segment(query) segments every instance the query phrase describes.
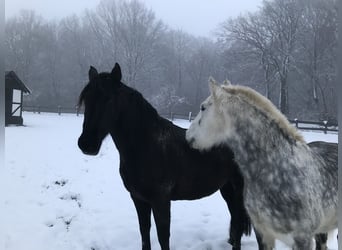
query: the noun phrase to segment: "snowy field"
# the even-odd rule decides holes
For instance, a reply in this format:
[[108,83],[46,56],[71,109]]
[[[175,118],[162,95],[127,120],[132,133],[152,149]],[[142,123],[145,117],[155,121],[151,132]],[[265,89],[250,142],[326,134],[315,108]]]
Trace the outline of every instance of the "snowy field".
[[[141,249],[137,218],[135,209],[128,193],[124,188],[119,175],[119,159],[117,150],[110,138],[106,138],[98,156],[84,156],[77,146],[77,139],[81,132],[83,116],[68,115],[23,113],[25,127],[5,127],[5,167],[0,167],[0,250],[134,250]],[[226,243],[230,218],[225,204],[219,194],[215,194],[209,197],[194,201],[177,201],[172,203],[171,232],[171,250],[227,250],[232,248]],[[337,142],[338,138],[337,134],[325,134],[321,132],[302,132],[307,141],[320,140]],[[257,249],[257,244],[254,236],[242,238],[242,249],[248,250]],[[157,239],[154,223],[152,223],[151,237],[153,249],[160,249]],[[336,230],[329,238],[329,249],[337,250]],[[188,121],[176,121],[175,123],[183,127],[189,126]],[[283,244],[277,242],[277,249],[287,249]]]

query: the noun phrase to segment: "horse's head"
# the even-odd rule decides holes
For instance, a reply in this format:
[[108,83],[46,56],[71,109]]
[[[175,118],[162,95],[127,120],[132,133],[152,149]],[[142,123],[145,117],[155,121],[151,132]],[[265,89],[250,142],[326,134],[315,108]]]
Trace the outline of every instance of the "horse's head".
[[[225,120],[225,113],[223,110],[223,104],[227,102],[227,99],[224,92],[225,92],[220,85],[219,86],[213,78],[209,78],[209,86],[211,94],[200,106],[200,111],[196,117],[193,121],[190,127],[186,133],[186,138],[192,147],[202,150],[209,149],[213,147],[222,144],[225,140],[225,136],[229,127],[229,121]],[[229,82],[225,83],[226,84],[230,84]]]
[[81,93],[79,101],[79,105],[84,104],[84,113],[83,130],[81,135],[78,140],[78,145],[84,154],[95,155],[99,152],[102,142],[106,135],[110,132],[110,128],[118,115],[115,109],[119,91],[123,84],[121,82],[121,70],[119,64],[116,63],[111,73],[98,73],[96,69],[91,66],[89,70],[89,82],[85,87]]
[[246,137],[247,134],[252,137],[260,137],[260,131],[268,131],[264,128],[276,128],[282,132],[281,134],[285,135],[293,141],[300,141],[305,142],[303,138],[295,127],[292,126],[284,115],[265,97],[256,91],[248,87],[228,84],[219,86],[213,79],[210,79],[209,84],[211,95],[201,104],[201,110],[191,125],[187,132],[186,137],[190,144],[194,147],[200,149],[208,149],[216,145],[225,144],[228,140],[240,141],[242,136]]

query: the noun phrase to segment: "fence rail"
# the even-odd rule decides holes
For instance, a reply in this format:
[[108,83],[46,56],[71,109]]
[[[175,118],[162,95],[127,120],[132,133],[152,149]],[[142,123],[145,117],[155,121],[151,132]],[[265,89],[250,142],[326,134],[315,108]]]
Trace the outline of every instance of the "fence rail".
[[[302,130],[323,131],[324,133],[331,132],[338,132],[338,124],[332,122],[326,121],[307,121],[296,119],[290,120],[288,121],[299,129]],[[43,112],[48,113],[57,113],[60,115],[63,113],[74,114],[78,115],[83,113],[83,109],[76,106],[72,108],[68,107],[64,107],[60,105],[56,107],[48,106],[24,106],[23,111],[31,112],[39,114]],[[171,112],[167,114],[162,112],[160,115],[172,121],[176,119],[181,119],[188,120],[190,123],[194,118],[192,112],[189,112],[189,114],[180,114]]]
[[296,119],[288,121],[296,126],[296,128],[303,130],[315,130],[322,131],[325,133],[329,132],[327,131],[334,132],[338,132],[338,125],[334,123],[327,121],[317,121],[319,122],[313,121],[304,121]]
[[23,111],[31,112],[40,114],[41,113],[57,113],[60,115],[63,113],[74,114],[78,115],[81,113],[83,113],[83,109],[76,106],[72,108],[68,107],[64,107],[59,105],[60,106],[23,106]]

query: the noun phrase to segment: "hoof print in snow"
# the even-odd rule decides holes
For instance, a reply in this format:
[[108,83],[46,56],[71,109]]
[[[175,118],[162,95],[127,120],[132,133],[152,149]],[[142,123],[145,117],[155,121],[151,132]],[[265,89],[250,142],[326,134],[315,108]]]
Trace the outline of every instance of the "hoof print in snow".
[[46,226],[51,228],[55,226],[54,225],[53,223],[45,223]]
[[58,185],[62,187],[66,184],[67,184],[68,180],[62,179],[60,180],[58,180],[53,183],[56,185]]
[[69,231],[71,224],[71,223],[75,216],[74,216],[70,218],[66,218],[62,216],[57,218],[58,219],[59,219],[63,222],[65,226],[67,231]]
[[75,201],[80,209],[82,205],[81,202],[80,194],[69,193],[67,194],[66,194],[60,197],[61,200],[68,200]]

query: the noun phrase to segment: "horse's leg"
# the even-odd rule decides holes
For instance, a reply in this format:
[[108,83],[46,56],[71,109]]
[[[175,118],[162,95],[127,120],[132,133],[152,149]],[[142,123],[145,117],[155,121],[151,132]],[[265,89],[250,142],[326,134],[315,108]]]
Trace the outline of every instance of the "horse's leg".
[[255,234],[256,238],[259,248],[259,250],[263,250],[265,249],[264,247],[262,238],[261,234],[258,233],[257,230],[254,229]]
[[254,233],[255,231],[256,238],[258,245],[259,250],[272,250],[274,248],[275,244],[275,240],[273,238],[269,237],[268,238],[266,234],[263,234],[266,236],[262,236],[264,235],[254,228]]
[[137,212],[141,237],[142,243],[142,250],[151,250],[150,236],[151,218],[151,206],[147,203],[136,198],[132,196],[131,197],[133,201]]
[[169,245],[170,231],[170,202],[168,199],[167,201],[163,200],[160,200],[152,204],[152,209],[157,231],[158,238],[161,248],[161,250],[168,250],[170,249]]
[[251,224],[250,219],[248,215],[244,206],[243,197],[243,182],[242,178],[234,183],[235,184],[229,183],[225,184],[220,190],[222,196],[226,202],[231,216],[230,230],[229,237],[229,243],[233,246],[233,250],[239,250],[241,246],[241,240],[243,233],[250,236],[251,230]]
[[327,248],[327,244],[328,234],[326,233],[322,233],[320,234],[316,234],[315,236],[316,246],[316,250],[326,250]]
[[222,196],[226,202],[231,217],[228,242],[232,245],[232,249],[235,250],[239,250],[241,246],[241,239],[243,232],[243,222],[240,217],[241,217],[240,213],[243,211],[239,211],[238,205],[236,204],[237,202],[234,187],[231,183],[226,183],[220,190],[220,192]]
[[313,247],[313,242],[312,237],[304,236],[302,237],[295,237],[294,240],[294,244],[292,249],[295,250],[302,250],[306,249],[311,250]]

